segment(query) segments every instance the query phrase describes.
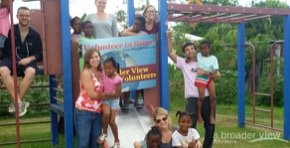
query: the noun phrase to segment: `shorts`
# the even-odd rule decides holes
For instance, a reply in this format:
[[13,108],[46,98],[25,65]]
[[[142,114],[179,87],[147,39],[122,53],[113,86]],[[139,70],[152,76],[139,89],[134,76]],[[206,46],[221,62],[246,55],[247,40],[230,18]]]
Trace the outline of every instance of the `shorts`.
[[2,35],[0,35],[0,48],[4,48],[4,43],[6,39],[6,37]]
[[104,104],[106,104],[110,106],[110,109],[116,110],[120,109],[119,102],[119,98],[115,98],[113,99],[103,99],[102,102]]
[[[17,76],[24,77],[25,73],[24,75],[25,70],[29,67],[31,67],[35,69],[36,72],[38,68],[37,67],[37,63],[34,61],[26,65],[19,65],[17,64],[16,70],[17,72]],[[0,67],[8,67],[11,72],[11,76],[13,73],[12,64],[12,60],[7,58],[3,58],[1,62],[0,63]],[[18,63],[18,61],[16,62]]]
[[207,88],[209,83],[211,82],[211,78],[210,80],[209,76],[204,75],[200,75],[196,77],[195,86],[200,87]]

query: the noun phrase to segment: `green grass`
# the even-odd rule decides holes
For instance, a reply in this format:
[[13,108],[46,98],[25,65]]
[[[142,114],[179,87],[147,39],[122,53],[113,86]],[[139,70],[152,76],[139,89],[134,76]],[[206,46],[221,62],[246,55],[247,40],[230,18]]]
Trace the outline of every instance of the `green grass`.
[[[269,148],[276,147],[283,148],[290,147],[290,142],[287,143],[285,142],[275,140],[269,141],[254,142],[250,142],[250,141],[260,137],[264,134],[278,134],[278,138],[283,138],[283,134],[280,132],[268,130],[247,125],[246,123],[246,128],[237,128],[237,107],[234,105],[217,105],[217,121],[215,133],[215,140],[214,147],[217,148],[236,148],[234,147],[241,148],[247,147],[262,148]],[[42,124],[25,125],[21,125],[21,140],[31,140],[46,139],[51,137],[50,127],[50,123],[40,123]],[[0,143],[7,142],[14,142],[16,137],[15,126],[0,126]],[[171,101],[171,116],[175,125],[177,125],[176,117],[174,117],[174,113],[178,110],[183,110],[186,103],[184,99],[176,99]],[[51,142],[38,142],[40,143],[28,144],[22,144],[21,146],[25,148],[52,148]],[[279,120],[274,122],[281,127],[278,128],[282,128],[283,122],[282,118],[283,116],[283,109],[278,107],[275,111],[275,115]],[[21,122],[45,120],[49,120],[49,117],[43,117],[41,118],[27,118],[21,119]],[[202,138],[204,136],[204,129],[202,125],[198,125],[197,129],[200,133]],[[250,117],[251,113],[251,107],[247,105],[246,110],[246,118]],[[60,144],[56,147],[64,147],[64,140],[62,134],[60,137]],[[0,123],[7,123],[14,122],[14,119],[6,119],[0,121]],[[1,147],[10,148],[14,148],[16,145],[12,145],[8,146],[0,146]],[[265,117],[261,118],[261,120],[266,122],[267,118]],[[247,137],[243,136],[247,134]]]

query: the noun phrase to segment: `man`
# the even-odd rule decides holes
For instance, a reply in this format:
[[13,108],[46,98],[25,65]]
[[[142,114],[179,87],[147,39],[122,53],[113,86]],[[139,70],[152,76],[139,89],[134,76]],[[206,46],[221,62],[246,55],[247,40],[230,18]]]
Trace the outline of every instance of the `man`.
[[[195,82],[197,74],[197,66],[196,53],[196,49],[193,43],[187,43],[183,45],[182,50],[186,58],[182,58],[176,55],[172,48],[171,41],[172,32],[169,30],[167,31],[168,45],[168,55],[182,72],[184,80],[185,97],[188,103],[187,102],[186,108],[186,112],[192,113],[192,128],[196,128],[197,118],[197,106],[199,95],[197,87],[195,86]],[[210,123],[210,100],[208,90],[206,89],[205,93],[205,97],[202,105],[201,112],[204,123],[205,131],[205,139],[203,145],[204,148],[211,148],[213,143],[213,139],[215,128],[215,124]]]
[[[12,98],[13,103],[18,99],[19,107],[19,116],[23,116],[27,111],[28,106],[29,108],[29,102],[22,101],[21,99],[25,94],[31,83],[35,75],[37,67],[37,61],[42,61],[42,44],[40,36],[37,32],[30,27],[31,15],[30,10],[26,7],[20,7],[17,11],[17,19],[19,20],[19,24],[14,25],[15,42],[16,54],[16,58],[17,76],[23,77],[22,82],[16,87],[20,88],[18,90],[17,96],[14,96],[14,85],[12,75],[11,77],[12,71],[12,58],[11,35],[11,29],[9,32],[8,38],[5,40],[3,54],[3,58],[0,64],[0,72],[2,80]],[[15,112],[14,104],[10,104],[12,105],[8,108],[9,112]]]

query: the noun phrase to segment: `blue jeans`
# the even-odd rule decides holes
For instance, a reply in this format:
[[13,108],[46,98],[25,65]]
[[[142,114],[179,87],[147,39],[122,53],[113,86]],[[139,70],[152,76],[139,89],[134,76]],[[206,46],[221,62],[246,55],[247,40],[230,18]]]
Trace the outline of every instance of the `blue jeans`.
[[96,142],[98,137],[101,135],[102,131],[102,113],[98,113],[82,110],[75,108],[74,115],[74,121],[77,139],[77,147],[80,148],[99,148],[99,144]]

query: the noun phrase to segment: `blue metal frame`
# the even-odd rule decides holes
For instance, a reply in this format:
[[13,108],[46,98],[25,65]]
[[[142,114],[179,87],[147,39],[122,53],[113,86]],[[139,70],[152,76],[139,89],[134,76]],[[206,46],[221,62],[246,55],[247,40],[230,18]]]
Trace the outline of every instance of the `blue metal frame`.
[[[52,139],[52,144],[55,145],[59,143],[58,128],[58,117],[57,113],[52,110],[51,111],[51,123]],[[54,99],[56,96],[56,89],[55,91],[56,86],[56,82],[55,78],[56,79],[55,75],[51,75],[49,76],[49,80],[50,88],[49,86],[50,92],[50,104],[54,104],[57,103],[56,99]]]
[[284,139],[289,140],[290,140],[290,101],[290,62],[290,23],[290,15],[286,16],[285,15],[284,24]]
[[240,23],[237,27],[237,45],[238,53],[237,51],[238,61],[238,127],[245,127],[245,44],[244,46],[245,40],[245,25],[244,23]]
[[134,0],[128,0],[127,3],[127,9],[128,21],[128,25],[131,26],[133,25],[135,17],[134,2]]
[[159,35],[158,33],[159,41],[159,47],[160,55],[159,53],[160,69],[160,106],[165,108],[165,109],[169,110],[169,93],[168,74],[168,49],[166,33],[167,27],[167,1],[163,0],[159,0],[158,6],[159,14]]
[[61,17],[61,28],[62,48],[62,57],[63,69],[64,99],[64,114],[65,134],[65,144],[67,148],[72,148],[73,146],[73,109],[72,88],[72,73],[71,54],[71,50],[70,27],[69,29],[70,24],[69,5],[69,1],[67,0],[62,0],[60,1]]

